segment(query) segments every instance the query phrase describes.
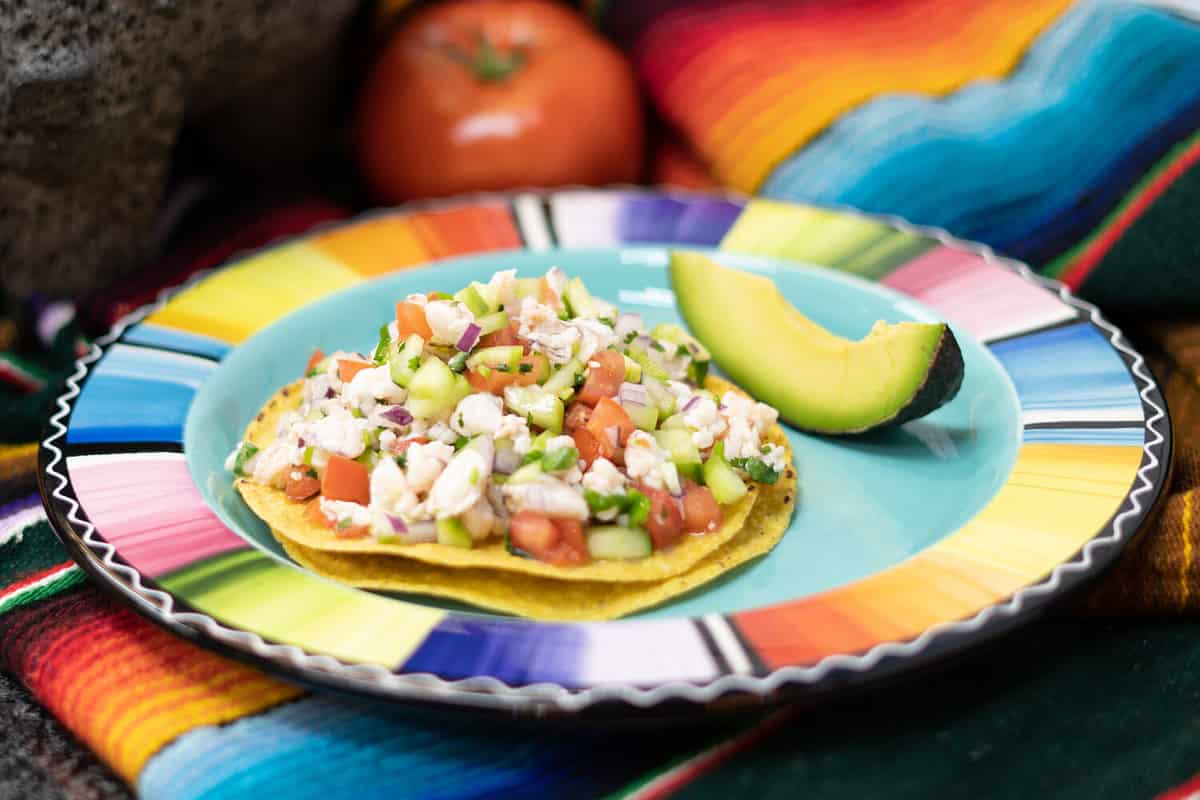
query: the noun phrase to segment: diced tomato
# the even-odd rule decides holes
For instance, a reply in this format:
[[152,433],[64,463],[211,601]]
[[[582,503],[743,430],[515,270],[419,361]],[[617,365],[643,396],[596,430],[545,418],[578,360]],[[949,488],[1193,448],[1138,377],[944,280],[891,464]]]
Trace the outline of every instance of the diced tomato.
[[317,479],[301,472],[300,477],[293,477],[290,473],[285,489],[286,496],[293,501],[304,501],[320,493],[322,483]]
[[310,356],[304,371],[304,375],[307,376],[325,357],[325,355],[321,349],[317,347]]
[[580,427],[574,430],[571,434],[581,459],[585,462],[586,468],[590,468],[591,464],[598,458],[603,457],[612,459],[614,452],[606,439],[602,444],[587,428]]
[[360,525],[340,529],[336,526],[334,526],[335,537],[344,539],[361,538],[368,536],[370,532],[369,527],[365,525]]
[[566,431],[571,432],[586,425],[592,411],[591,407],[579,402],[575,402],[568,407],[564,416],[563,426]]
[[618,444],[624,446],[630,434],[635,431],[636,427],[626,411],[609,397],[601,397],[597,403],[585,427],[598,439],[611,448],[611,442],[608,436],[607,430],[614,427],[618,429]]
[[424,308],[418,304],[405,301],[399,301],[396,306],[396,314],[398,329],[398,336],[402,338],[414,333],[419,334],[427,341],[432,337],[432,332],[426,320]]
[[369,474],[365,465],[351,459],[336,454],[330,456],[321,485],[321,494],[329,500],[339,500],[368,505],[370,500]]
[[552,521],[560,536],[560,540],[551,553],[552,563],[563,565],[577,565],[586,563],[589,559],[582,523],[574,519],[555,518]]
[[480,338],[478,347],[510,346],[517,345],[523,346],[526,353],[530,352],[528,344],[519,337],[519,322],[513,318],[507,328],[486,335]]
[[683,514],[677,502],[665,491],[643,485],[638,488],[650,499],[650,511],[645,525],[652,538],[655,550],[667,548],[674,544],[681,538],[683,531]]
[[427,444],[432,440],[427,437],[421,436],[413,436],[396,442],[392,447],[392,452],[396,455],[401,455],[411,446],[415,444]]
[[525,510],[518,512],[511,517],[509,523],[509,537],[512,544],[536,557],[552,548],[559,542],[561,535],[550,519],[546,516],[533,511]]
[[326,516],[322,512],[320,508],[320,498],[317,497],[306,503],[304,514],[305,518],[313,523],[323,527],[333,527],[332,521]]
[[703,532],[713,530],[720,526],[723,517],[721,509],[708,488],[691,483],[687,488],[683,503],[683,530],[690,532]]
[[603,397],[615,397],[619,391],[625,375],[624,357],[615,351],[606,349],[595,353],[589,361],[600,365],[590,367],[586,380],[578,395],[578,401],[593,407]]
[[339,379],[344,382],[350,382],[361,371],[374,366],[372,363],[346,359],[339,359],[337,362]]

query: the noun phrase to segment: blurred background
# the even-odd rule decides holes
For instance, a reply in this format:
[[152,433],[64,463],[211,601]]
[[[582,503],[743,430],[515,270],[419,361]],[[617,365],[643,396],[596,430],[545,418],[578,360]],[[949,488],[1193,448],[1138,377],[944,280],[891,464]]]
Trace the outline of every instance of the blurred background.
[[933,0],[848,0],[841,3],[679,0],[450,0],[446,2],[269,0],[252,4],[47,1],[0,7],[0,380],[17,402],[20,440],[37,430],[44,396],[82,341],[198,269],[214,266],[240,250],[371,208],[471,192],[568,185],[651,184],[726,191],[894,214],[988,244],[1063,281],[1154,344],[1166,340],[1163,325],[1200,304],[1200,229],[1195,210],[1200,199],[1200,9],[1190,0],[981,0],[965,8]]

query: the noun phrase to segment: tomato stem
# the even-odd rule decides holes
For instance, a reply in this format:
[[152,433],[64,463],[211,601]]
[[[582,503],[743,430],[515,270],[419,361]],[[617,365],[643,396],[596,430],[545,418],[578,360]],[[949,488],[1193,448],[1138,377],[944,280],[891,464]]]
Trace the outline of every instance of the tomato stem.
[[476,51],[471,55],[455,44],[447,43],[442,46],[447,56],[467,67],[479,81],[489,83],[497,83],[505,81],[523,65],[525,55],[519,48],[503,52],[497,49],[480,29],[476,34]]

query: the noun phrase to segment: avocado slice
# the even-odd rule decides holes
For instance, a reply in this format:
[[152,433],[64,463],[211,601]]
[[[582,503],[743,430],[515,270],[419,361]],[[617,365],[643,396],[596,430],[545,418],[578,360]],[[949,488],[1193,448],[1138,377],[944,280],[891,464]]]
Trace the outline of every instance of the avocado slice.
[[672,252],[669,273],[678,305],[691,331],[710,352],[722,370],[753,395],[778,409],[783,417],[797,427],[815,432],[836,434],[861,433],[888,425],[897,425],[928,414],[953,399],[962,384],[964,368],[961,352],[951,329],[945,323],[877,322],[867,336],[858,342],[838,337],[802,315],[781,295],[773,282],[766,277],[721,266],[698,252]]

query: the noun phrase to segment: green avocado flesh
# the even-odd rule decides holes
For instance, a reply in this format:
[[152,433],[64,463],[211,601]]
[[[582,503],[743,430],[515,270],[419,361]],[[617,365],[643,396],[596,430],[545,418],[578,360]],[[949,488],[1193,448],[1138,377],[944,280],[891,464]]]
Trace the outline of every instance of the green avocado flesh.
[[963,380],[963,359],[951,329],[944,323],[878,322],[866,337],[856,342],[836,336],[802,315],[782,296],[769,278],[721,266],[699,253],[675,252],[671,256],[670,277],[678,306],[693,335],[710,351],[715,362],[729,377],[760,400],[777,408],[785,419],[799,428],[825,433],[860,433],[886,425],[895,425],[923,416],[954,398]]

